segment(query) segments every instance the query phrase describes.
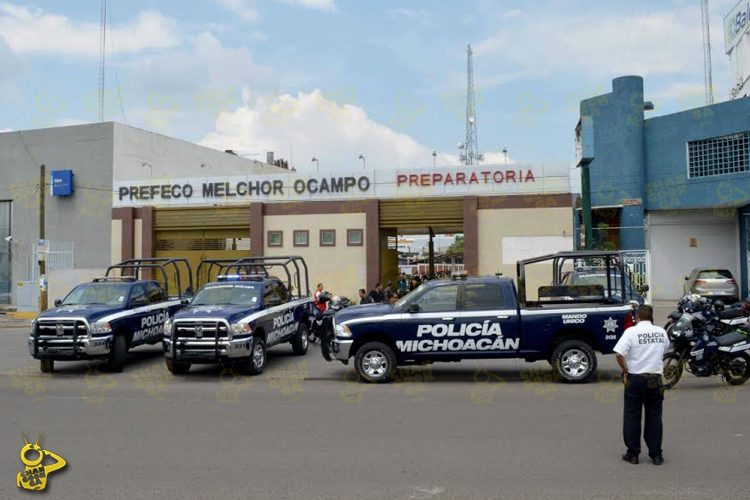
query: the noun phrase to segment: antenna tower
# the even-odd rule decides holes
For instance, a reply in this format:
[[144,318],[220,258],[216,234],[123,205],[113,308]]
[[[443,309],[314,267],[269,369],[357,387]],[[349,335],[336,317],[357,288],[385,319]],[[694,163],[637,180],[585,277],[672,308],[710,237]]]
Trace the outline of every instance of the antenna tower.
[[483,155],[479,154],[478,149],[476,114],[476,102],[474,86],[473,63],[473,52],[470,45],[467,45],[467,89],[466,112],[466,135],[464,143],[458,147],[462,149],[461,160],[466,166],[477,164],[484,159]]
[[104,122],[104,99],[105,77],[105,66],[106,44],[106,31],[107,9],[107,0],[102,0],[101,5],[100,36],[100,54],[99,77],[98,100],[98,122]]
[[704,66],[704,77],[706,104],[710,105],[714,103],[714,98],[712,78],[711,44],[710,39],[710,28],[708,4],[708,0],[701,0],[701,13],[703,44]]

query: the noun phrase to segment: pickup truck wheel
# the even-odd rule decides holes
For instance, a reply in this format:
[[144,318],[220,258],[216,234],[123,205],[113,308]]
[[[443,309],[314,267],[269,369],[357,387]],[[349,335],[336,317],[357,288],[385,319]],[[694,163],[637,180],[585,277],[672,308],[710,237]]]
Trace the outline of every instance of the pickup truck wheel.
[[190,363],[175,361],[167,358],[166,363],[167,368],[171,374],[176,375],[183,375],[188,373],[191,367]]
[[296,333],[294,337],[291,341],[292,346],[294,354],[300,356],[305,355],[308,349],[309,343],[309,337],[308,339],[309,330],[306,324],[300,323]]
[[126,361],[128,349],[126,338],[122,335],[115,335],[112,346],[109,358],[108,369],[110,372],[119,373],[123,371]]
[[597,359],[595,353],[589,344],[580,340],[568,340],[561,343],[555,350],[552,356],[552,362],[553,366],[563,380],[569,382],[580,383],[585,381],[596,371],[597,365]]
[[396,368],[396,356],[393,350],[386,344],[379,342],[370,342],[365,344],[357,350],[355,357],[355,368],[362,379],[371,383],[384,383],[390,381]]
[[246,368],[249,375],[258,375],[264,372],[266,361],[266,350],[264,341],[260,338],[254,336],[252,347],[251,354],[247,361]]
[[52,360],[41,360],[40,363],[40,368],[41,372],[46,373],[52,373],[54,370],[54,361]]

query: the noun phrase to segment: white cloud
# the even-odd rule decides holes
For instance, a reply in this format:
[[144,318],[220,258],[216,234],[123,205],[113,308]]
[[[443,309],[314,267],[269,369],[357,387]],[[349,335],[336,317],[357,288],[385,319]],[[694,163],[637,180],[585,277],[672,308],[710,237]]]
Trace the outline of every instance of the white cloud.
[[[418,142],[408,135],[394,130],[371,119],[361,107],[349,104],[340,104],[325,98],[318,89],[308,93],[301,92],[296,95],[285,94],[272,97],[252,97],[245,92],[245,104],[233,111],[222,112],[216,121],[215,130],[202,139],[201,144],[221,150],[228,149],[258,153],[274,151],[277,157],[289,158],[290,146],[293,150],[293,165],[300,171],[310,170],[314,167],[310,160],[314,155],[318,159],[322,171],[340,171],[361,168],[357,158],[360,153],[365,155],[368,168],[388,169],[431,166],[433,161],[432,149]],[[458,155],[438,152],[437,161],[438,165],[459,165]],[[504,163],[505,155],[500,152],[486,152],[485,163]]]
[[413,22],[415,21],[424,24],[428,23],[431,19],[431,14],[427,11],[423,9],[418,9],[418,10],[406,8],[393,8],[386,11],[388,16],[394,19],[405,19]]
[[245,21],[252,22],[259,20],[259,14],[256,8],[255,0],[216,0],[224,7],[235,14],[241,19]]
[[14,130],[11,128],[0,128],[0,133],[4,133],[11,132]]
[[596,76],[634,73],[644,75],[673,74],[693,70],[701,61],[701,26],[699,8],[690,6],[631,16],[615,16],[603,17],[600,13],[539,16],[523,16],[519,22],[502,26],[502,30],[474,45],[477,58],[488,62],[497,61],[534,69],[537,74],[553,74],[560,71],[579,71]]
[[520,18],[522,15],[522,11],[519,9],[513,9],[506,11],[502,16],[503,20],[515,19]]
[[293,5],[297,5],[308,8],[318,10],[333,12],[337,11],[335,0],[276,0],[281,2]]
[[[99,53],[99,23],[73,21],[65,16],[30,7],[0,2],[0,32],[14,52],[21,54],[32,53],[85,57],[96,57]],[[154,11],[142,11],[130,22],[114,26],[111,34],[113,44],[108,43],[108,50],[115,53],[137,53],[148,49],[172,47],[178,44],[177,22]]]

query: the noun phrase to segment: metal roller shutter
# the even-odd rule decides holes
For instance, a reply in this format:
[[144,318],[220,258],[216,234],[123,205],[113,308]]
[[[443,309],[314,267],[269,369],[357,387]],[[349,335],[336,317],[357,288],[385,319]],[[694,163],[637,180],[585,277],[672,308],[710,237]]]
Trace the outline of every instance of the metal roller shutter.
[[463,200],[459,198],[449,199],[387,200],[380,201],[380,217],[379,224],[381,228],[413,229],[430,227],[453,231],[460,230],[463,225]]
[[158,209],[154,211],[154,229],[158,231],[177,231],[185,229],[241,229],[249,232],[250,211],[249,206],[244,207],[237,207],[217,208],[213,207],[203,208]]

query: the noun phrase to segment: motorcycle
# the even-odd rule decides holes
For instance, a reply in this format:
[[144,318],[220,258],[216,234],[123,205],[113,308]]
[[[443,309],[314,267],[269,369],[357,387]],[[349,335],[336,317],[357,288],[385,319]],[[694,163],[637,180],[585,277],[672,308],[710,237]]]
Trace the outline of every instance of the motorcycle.
[[713,308],[717,315],[720,321],[717,325],[720,329],[722,333],[730,333],[738,328],[750,326],[750,301],[746,300],[737,303],[727,308],[721,300],[712,301],[707,298],[693,294],[689,294],[682,297],[677,306],[677,309],[670,313],[664,327],[669,335],[674,324],[685,313],[694,313],[709,308]]
[[333,315],[342,310],[352,305],[351,301],[345,297],[333,296],[330,300],[325,312],[320,314],[320,319],[315,318],[317,323],[316,332],[320,341],[320,352],[327,361],[333,361],[332,351],[333,337]]
[[731,385],[742,385],[750,378],[750,355],[746,351],[750,350],[750,328],[745,326],[726,333],[726,327],[719,313],[711,302],[701,298],[687,301],[681,307],[683,311],[679,318],[672,321],[667,332],[671,342],[670,351],[664,355],[663,383],[666,390],[674,387],[679,381],[685,369],[694,375],[700,377],[720,375]]

